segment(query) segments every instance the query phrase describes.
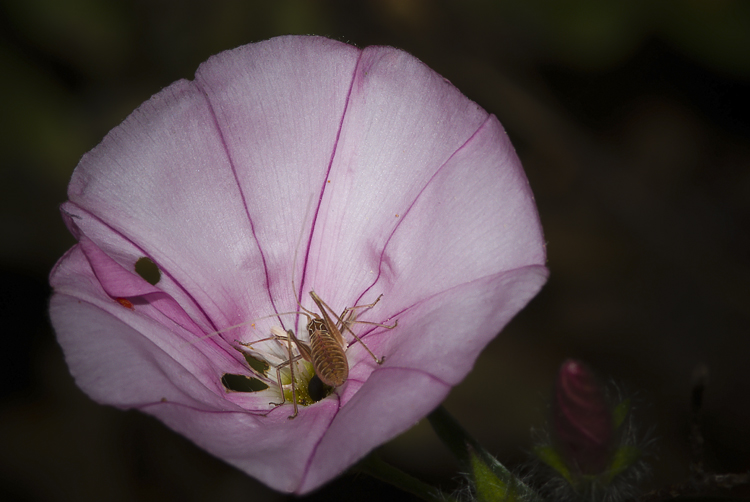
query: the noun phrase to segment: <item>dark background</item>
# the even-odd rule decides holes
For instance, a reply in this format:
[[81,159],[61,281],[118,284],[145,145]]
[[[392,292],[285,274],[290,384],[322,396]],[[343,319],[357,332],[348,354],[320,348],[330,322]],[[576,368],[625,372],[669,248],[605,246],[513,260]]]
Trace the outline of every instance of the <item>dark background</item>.
[[[191,78],[198,64],[216,52],[283,34],[319,34],[361,46],[381,43],[406,49],[453,82],[459,89],[500,118],[515,143],[535,193],[547,239],[551,277],[542,292],[481,355],[473,372],[449,396],[445,407],[500,460],[513,467],[523,462],[531,445],[531,427],[543,424],[547,399],[558,367],[566,357],[582,358],[604,378],[614,380],[636,399],[640,428],[657,438],[649,489],[687,479],[690,377],[697,363],[706,362],[711,374],[705,402],[705,433],[711,467],[724,472],[750,469],[750,264],[750,113],[750,2],[673,0],[363,1],[7,0],[0,2],[0,232],[0,304],[2,335],[0,370],[0,500],[283,500],[287,499],[206,454],[150,417],[96,405],[74,386],[47,319],[48,271],[74,240],[65,230],[57,209],[78,159],[144,100],[178,78]],[[382,456],[408,471],[450,490],[456,485],[456,466],[425,423],[382,447]],[[369,478],[347,476],[304,500],[381,500],[393,492]]]

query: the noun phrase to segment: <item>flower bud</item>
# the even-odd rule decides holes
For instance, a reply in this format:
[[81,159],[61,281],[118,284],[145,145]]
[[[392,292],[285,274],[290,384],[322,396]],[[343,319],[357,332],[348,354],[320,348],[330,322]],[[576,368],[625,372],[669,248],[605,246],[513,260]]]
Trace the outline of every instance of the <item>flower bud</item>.
[[615,433],[613,417],[605,397],[603,388],[589,368],[580,362],[571,359],[564,362],[557,378],[553,408],[553,437],[558,450],[572,474],[587,475],[596,475],[606,471],[612,451]]

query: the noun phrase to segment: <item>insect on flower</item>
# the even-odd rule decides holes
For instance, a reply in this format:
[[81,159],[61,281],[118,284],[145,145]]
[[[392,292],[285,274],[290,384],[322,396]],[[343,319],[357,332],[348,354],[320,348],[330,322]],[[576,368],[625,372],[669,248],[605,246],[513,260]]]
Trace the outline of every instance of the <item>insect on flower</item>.
[[[294,277],[292,275],[291,286],[299,311],[281,313],[276,315],[304,315],[308,321],[306,325],[309,343],[302,342],[292,330],[287,330],[285,335],[280,327],[271,328],[272,336],[250,342],[235,341],[241,346],[254,350],[253,346],[259,343],[274,340],[280,342],[286,342],[288,359],[276,365],[277,382],[282,396],[282,403],[269,403],[275,406],[282,406],[287,400],[282,386],[281,369],[289,366],[294,413],[287,418],[292,419],[298,415],[297,386],[294,373],[295,363],[301,359],[311,363],[315,375],[322,384],[330,389],[339,387],[347,381],[349,373],[349,367],[346,351],[348,347],[343,336],[343,331],[348,331],[354,339],[362,345],[378,365],[383,363],[384,357],[378,358],[357,334],[351,330],[351,326],[356,323],[391,329],[397,327],[397,320],[392,325],[356,320],[358,310],[372,308],[380,301],[382,294],[372,303],[345,307],[340,316],[312,290],[308,292],[319,311],[320,315],[304,307],[297,295]],[[304,232],[301,232],[296,243],[292,271],[296,270],[297,259]],[[304,219],[306,221],[310,212],[313,201],[312,195],[308,201]],[[317,394],[310,391],[310,383],[314,382],[314,376],[308,384],[307,395]],[[293,355],[292,342],[296,347],[300,355]]]
[[[347,346],[341,331],[348,331],[367,351],[379,365],[385,360],[376,356],[358,335],[351,330],[350,326],[355,323],[366,324],[391,329],[397,326],[397,320],[392,325],[356,320],[356,310],[374,307],[379,301],[382,294],[373,303],[346,307],[339,316],[312,289],[309,294],[320,311],[320,315],[304,307],[295,296],[301,311],[283,313],[278,315],[302,314],[308,318],[307,328],[309,340],[309,344],[298,339],[292,330],[287,330],[285,335],[280,334],[280,328],[272,329],[272,336],[251,342],[236,342],[241,346],[251,348],[258,343],[274,340],[287,342],[288,356],[287,360],[276,366],[278,386],[283,390],[280,369],[289,366],[291,376],[293,412],[288,418],[293,420],[298,414],[296,383],[294,375],[294,363],[301,359],[311,363],[315,374],[323,384],[333,388],[343,385],[348,378],[349,368],[346,352]],[[282,405],[287,401],[282,390],[282,403],[269,403],[278,406]],[[293,355],[292,342],[297,348],[299,355]],[[332,314],[336,322],[331,319]]]
[[[301,402],[307,404],[321,399],[326,393],[326,387],[330,390],[341,386],[347,381],[349,373],[349,365],[346,353],[348,347],[342,332],[348,331],[354,339],[354,343],[359,342],[378,365],[383,363],[384,357],[378,358],[357,334],[350,329],[353,324],[363,324],[390,329],[397,327],[397,320],[392,325],[356,320],[358,310],[373,308],[380,301],[382,294],[371,303],[346,307],[339,316],[314,290],[308,291],[320,314],[312,311],[303,306],[297,295],[294,277],[291,278],[291,287],[296,303],[300,310],[275,314],[265,317],[275,317],[285,315],[304,315],[307,319],[306,327],[308,335],[308,342],[301,341],[290,328],[285,331],[279,326],[271,327],[271,336],[250,342],[234,341],[239,345],[237,349],[245,355],[255,356],[247,352],[256,352],[255,345],[264,342],[275,341],[285,343],[288,358],[280,363],[273,365],[276,371],[277,382],[283,400],[279,403],[268,403],[277,406],[283,405],[286,401],[281,372],[284,367],[289,367],[291,387],[291,399],[295,411],[287,418],[292,419],[298,415],[298,404],[297,381],[295,377],[295,363],[301,360],[311,363],[314,375],[307,384],[307,394],[311,399],[302,398]],[[296,270],[297,258],[303,235],[302,231],[296,243],[292,270]],[[248,321],[210,334],[210,336],[249,324],[254,321]],[[312,196],[308,201],[304,220],[307,220],[313,200]],[[322,388],[320,392],[311,390],[313,385]],[[294,354],[292,343],[296,347],[298,354]],[[317,399],[312,396],[324,394]]]
[[[480,352],[540,289],[547,279],[545,240],[528,180],[501,122],[416,58],[392,47],[358,48],[325,38],[286,36],[222,52],[201,65],[192,80],[180,80],[152,96],[81,159],[72,176],[61,214],[78,243],[59,260],[51,274],[50,317],[71,373],[80,388],[99,403],[146,412],[219,458],[277,490],[304,495],[318,488],[429,413],[470,371]],[[350,372],[327,399],[308,394],[312,383],[323,383],[302,353],[311,357],[344,352]],[[287,421],[293,389],[305,423]],[[270,314],[264,321],[232,331],[229,325]],[[303,262],[294,267],[295,237],[301,236]],[[146,256],[159,270],[154,279],[141,271]],[[336,341],[339,350],[315,348],[312,339]],[[399,319],[396,329],[355,324],[360,320],[390,324]],[[308,195],[316,213],[303,218]],[[353,331],[377,357],[370,356],[349,331]],[[381,292],[384,297],[370,310],[357,306],[373,303]],[[225,334],[209,341],[202,340],[218,329]],[[288,289],[296,277],[298,289],[291,295]],[[320,298],[320,307],[309,295],[312,289]],[[284,381],[278,390],[276,368]],[[280,312],[303,311],[283,318]],[[381,367],[372,360],[387,356]]]

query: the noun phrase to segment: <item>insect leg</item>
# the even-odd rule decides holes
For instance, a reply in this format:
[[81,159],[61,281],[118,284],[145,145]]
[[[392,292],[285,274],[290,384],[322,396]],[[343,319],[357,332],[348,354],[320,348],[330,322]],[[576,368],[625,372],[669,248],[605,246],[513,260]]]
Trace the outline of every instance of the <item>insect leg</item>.
[[[361,339],[349,328],[349,324],[355,323],[372,324],[385,327],[389,329],[395,328],[397,323],[389,327],[389,326],[361,321],[350,320],[351,314],[347,316],[347,321],[343,321],[341,317],[334,312],[332,308],[325,303],[313,290],[310,294],[314,301],[319,304],[322,314],[324,308],[336,318],[337,322],[337,327],[340,326],[345,329],[363,346],[376,362],[378,364],[382,364],[385,358],[378,358]],[[348,308],[343,311],[345,312],[351,312],[355,309],[374,306],[379,301],[380,297],[371,305],[362,305]]]
[[[291,377],[292,393],[294,411],[293,415],[287,417],[288,419],[292,419],[296,417],[298,413],[297,401],[296,394],[296,384],[294,376],[294,364],[292,352],[292,339],[294,336],[293,331],[289,330],[287,332],[287,342],[289,357],[289,364]],[[277,370],[277,376],[280,382],[280,375],[278,367]],[[285,402],[285,396],[282,387],[282,396]]]
[[[289,358],[284,362],[276,366],[277,382],[282,398],[282,403],[271,402],[270,405],[279,406],[285,404],[285,395],[282,383],[281,374],[281,369],[288,365],[290,369],[290,373],[292,389],[292,401],[294,409],[294,413],[287,419],[293,419],[298,415],[298,411],[296,393],[296,383],[294,375],[294,363],[303,358],[304,351],[300,350],[301,355],[294,356],[292,350],[292,340],[297,344],[302,344],[296,338],[291,330],[287,330],[287,336],[275,334],[269,337],[251,342],[244,342],[236,341],[240,345],[252,348],[252,344],[272,340],[286,340]],[[281,330],[280,328],[272,328],[272,333],[276,329]]]
[[[389,325],[365,321],[356,321],[356,310],[364,308],[372,308],[378,303],[383,295],[381,294],[374,302],[370,304],[358,305],[350,307],[346,307],[339,318],[342,322],[342,326],[351,333],[349,326],[355,323],[372,325],[386,328],[387,329],[394,329],[397,325],[398,321],[396,320],[393,325]],[[331,308],[326,305],[326,307]]]

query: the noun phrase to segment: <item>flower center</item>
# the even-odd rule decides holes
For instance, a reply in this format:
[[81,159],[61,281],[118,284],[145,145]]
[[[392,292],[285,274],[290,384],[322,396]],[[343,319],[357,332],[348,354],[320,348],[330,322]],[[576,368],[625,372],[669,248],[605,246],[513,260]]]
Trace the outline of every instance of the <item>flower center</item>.
[[[286,403],[290,404],[295,402],[299,405],[308,406],[330,395],[333,389],[323,383],[315,373],[313,365],[309,362],[303,359],[297,343],[302,343],[291,337],[279,327],[272,327],[270,337],[252,342],[239,342],[238,350],[242,353],[249,367],[260,378],[251,378],[251,380],[263,381],[265,385],[261,388],[256,387],[252,391],[263,390],[270,388],[279,398],[270,404],[277,406]],[[226,374],[222,381],[226,388],[237,391],[241,389],[231,388],[226,384]]]

